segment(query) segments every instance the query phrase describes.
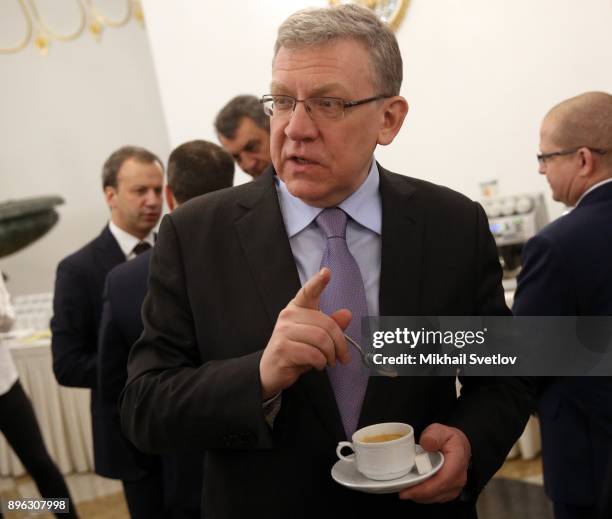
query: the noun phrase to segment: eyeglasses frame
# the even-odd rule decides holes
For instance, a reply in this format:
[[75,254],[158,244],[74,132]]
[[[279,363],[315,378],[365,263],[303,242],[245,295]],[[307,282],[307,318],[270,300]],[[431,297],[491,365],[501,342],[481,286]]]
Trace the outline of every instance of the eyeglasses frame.
[[553,152],[537,154],[537,159],[539,164],[543,166],[546,164],[546,160],[558,156],[564,156],[573,154],[579,151],[580,149],[585,148],[593,152],[601,155],[605,155],[609,150],[608,150],[586,146],[580,146],[565,150],[561,150]]
[[336,119],[328,119],[331,120],[337,120],[343,118],[347,108],[350,108],[378,100],[393,97],[386,95],[378,95],[358,100],[349,101],[342,98],[323,96],[318,96],[301,99],[292,96],[281,94],[267,94],[262,96],[259,100],[265,113],[270,117],[274,117],[274,113],[270,114],[266,113],[264,104],[272,98],[281,96],[283,97],[292,99],[294,102],[293,108],[290,113],[294,112],[299,102],[304,103],[305,108],[310,117],[312,118],[311,109],[308,108],[307,102],[314,99],[328,99],[342,102],[343,111],[341,116]]

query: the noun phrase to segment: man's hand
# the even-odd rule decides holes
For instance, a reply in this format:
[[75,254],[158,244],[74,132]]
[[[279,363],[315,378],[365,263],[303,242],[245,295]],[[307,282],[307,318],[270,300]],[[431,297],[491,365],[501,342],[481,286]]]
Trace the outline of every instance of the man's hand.
[[399,495],[401,499],[408,499],[420,503],[441,503],[450,501],[458,497],[467,481],[467,470],[471,456],[471,447],[468,439],[462,430],[435,423],[427,427],[421,435],[419,444],[427,451],[441,451],[445,457],[444,464],[437,474],[422,483],[404,490]]
[[345,364],[350,358],[343,331],[351,321],[350,310],[342,309],[329,316],[319,311],[320,296],[330,280],[331,272],[325,267],[307,281],[285,308],[280,312],[274,330],[262,356],[259,366],[263,400],[267,400],[292,384],[304,373],[312,368],[323,370],[327,366],[334,366],[337,360]]

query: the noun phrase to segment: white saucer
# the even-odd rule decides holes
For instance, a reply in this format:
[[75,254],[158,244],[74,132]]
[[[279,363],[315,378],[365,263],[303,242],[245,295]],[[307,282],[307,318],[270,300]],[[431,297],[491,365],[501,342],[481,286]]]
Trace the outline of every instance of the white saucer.
[[[331,472],[332,478],[338,483],[348,488],[368,493],[379,494],[395,493],[406,488],[413,486],[433,476],[442,466],[444,462],[444,455],[440,452],[430,452],[428,455],[432,466],[432,470],[425,474],[418,474],[416,466],[407,474],[399,478],[385,481],[379,481],[370,479],[358,472],[355,463],[340,460],[333,465]],[[417,453],[423,452],[423,449],[417,444],[416,449]],[[353,454],[347,457],[355,456]]]

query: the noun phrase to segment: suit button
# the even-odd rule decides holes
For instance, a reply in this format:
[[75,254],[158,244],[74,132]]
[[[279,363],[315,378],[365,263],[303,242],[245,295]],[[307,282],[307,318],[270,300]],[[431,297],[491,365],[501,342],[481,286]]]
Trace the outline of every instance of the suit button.
[[236,435],[234,434],[226,434],[224,437],[225,444],[230,447],[234,445],[236,441]]
[[244,447],[248,446],[252,444],[256,441],[256,435],[249,431],[248,432],[234,433],[225,435],[223,438],[226,445],[230,447]]

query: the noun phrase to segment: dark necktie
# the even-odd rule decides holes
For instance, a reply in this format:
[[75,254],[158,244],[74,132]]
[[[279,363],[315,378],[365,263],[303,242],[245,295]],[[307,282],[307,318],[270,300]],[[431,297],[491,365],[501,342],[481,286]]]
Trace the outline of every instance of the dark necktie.
[[139,255],[151,248],[151,245],[147,242],[142,241],[135,245],[132,251],[137,257]]
[[[321,295],[320,310],[329,315],[342,308],[348,308],[352,313],[352,319],[345,332],[352,338],[359,341],[361,336],[361,318],[367,315],[367,306],[363,281],[359,268],[346,243],[347,214],[339,208],[329,208],[322,211],[316,219],[317,224],[326,234],[326,246],[321,263],[321,267],[328,267],[331,272],[331,281]],[[346,366],[338,362],[334,368],[328,368],[328,373],[346,434],[349,439],[356,429],[367,386],[368,372],[363,366],[358,352],[349,344],[351,360]]]

